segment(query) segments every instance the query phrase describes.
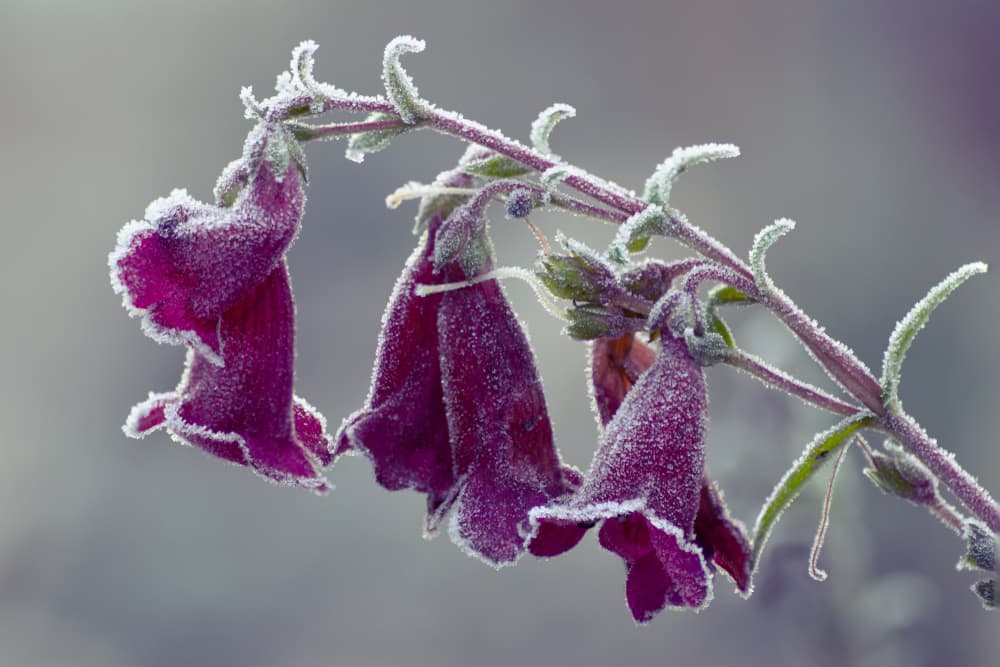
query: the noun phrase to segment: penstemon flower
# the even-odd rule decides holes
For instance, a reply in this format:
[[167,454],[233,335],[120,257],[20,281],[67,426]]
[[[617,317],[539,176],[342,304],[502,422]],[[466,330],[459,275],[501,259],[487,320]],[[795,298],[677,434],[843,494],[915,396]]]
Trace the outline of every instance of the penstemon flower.
[[[497,567],[514,562],[523,554],[531,536],[528,514],[531,509],[566,495],[579,481],[579,474],[559,462],[542,389],[527,340],[497,281],[488,279],[467,287],[418,297],[416,286],[471,278],[455,259],[434,272],[435,244],[446,224],[435,215],[400,277],[383,320],[371,391],[365,406],[346,419],[337,437],[339,452],[355,449],[372,460],[378,482],[390,490],[410,488],[427,494],[426,533],[433,534],[446,514],[451,511],[450,535],[453,541],[469,553]],[[492,266],[488,251],[478,266],[478,276],[488,273]],[[470,239],[471,244],[488,245],[484,237]]]
[[733,577],[741,591],[749,593],[750,577],[749,544],[740,525],[730,518],[714,485],[705,477],[703,444],[707,421],[707,391],[703,371],[690,354],[684,341],[665,331],[661,334],[660,355],[630,333],[615,339],[599,339],[593,344],[591,373],[594,401],[606,431],[581,489],[567,502],[533,510],[532,522],[581,527],[603,520],[599,533],[600,545],[622,557],[627,568],[626,599],[635,620],[649,622],[664,606],[702,608],[711,600],[713,560]]
[[[715,569],[721,568],[746,596],[769,535],[784,510],[828,459],[836,461],[808,567],[820,581],[827,575],[817,567],[836,471],[849,445],[858,441],[870,464],[864,473],[886,493],[923,507],[966,540],[968,550],[959,565],[987,573],[972,589],[986,607],[996,608],[1000,505],[903,410],[898,391],[905,354],[934,309],[967,279],[987,269],[981,262],[965,265],[941,281],[900,320],[889,339],[880,379],[845,345],[833,339],[777,286],[766,270],[766,252],[795,224],[782,218],[758,232],[746,262],[671,206],[674,181],[691,166],[740,154],[731,143],[678,148],[652,172],[641,196],[568,163],[550,150],[549,135],[556,123],[576,113],[564,103],[546,108],[531,126],[531,148],[422,99],[399,59],[425,46],[413,37],[398,37],[387,46],[382,66],[386,97],[364,97],[315,80],[313,73],[314,42],[304,42],[294,50],[290,69],[278,76],[275,96],[259,103],[244,89],[248,116],[258,119],[239,158],[219,177],[215,204],[199,203],[180,189],[148,206],[144,220],[126,224],[109,259],[112,285],[152,339],[188,347],[185,370],[175,391],[155,394],[134,407],[123,430],[137,438],[163,427],[177,440],[252,469],[265,478],[322,492],[328,487],[319,470],[343,453],[359,452],[371,460],[377,482],[389,490],[411,489],[426,495],[425,533],[432,536],[450,516],[449,534],[464,551],[497,568],[515,562],[526,552],[550,558],[571,549],[595,526],[600,544],[624,560],[626,603],[636,621],[646,623],[666,607],[702,609],[712,600]],[[431,127],[471,144],[460,162],[429,186],[410,182],[386,201],[392,208],[406,198],[420,198],[418,245],[404,267],[385,312],[368,399],[343,422],[333,444],[320,414],[293,393],[294,307],[284,255],[299,230],[304,204],[304,159],[301,142],[349,136],[347,156],[356,161],[385,148],[397,135]],[[703,366],[727,364],[842,419],[816,437],[783,475],[760,510],[751,538],[730,514],[704,467],[709,395]],[[599,423],[599,444],[586,477],[560,462],[532,350],[496,278],[524,277],[570,338],[591,341],[590,384]],[[841,398],[797,379],[738,347],[719,310],[734,304],[766,309],[787,327],[846,395]],[[523,220],[543,248],[538,273],[510,267],[496,269],[485,211],[495,199],[504,199],[507,217]],[[563,234],[557,237],[567,254],[554,254],[546,236],[527,217],[537,208],[556,209],[618,225],[607,251],[598,252]],[[672,263],[637,259],[655,237],[673,238],[698,255]],[[361,122],[309,123],[312,118],[334,110],[368,114]],[[884,451],[874,451],[859,435],[866,428],[888,436]],[[638,338],[641,331],[652,332],[655,347]],[[956,509],[941,494],[946,490],[963,505]]]
[[212,206],[195,200],[181,189],[149,205],[144,220],[127,224],[119,234],[117,248],[110,254],[111,281],[131,316],[141,317],[144,331],[157,341],[189,346],[182,381],[173,392],[155,393],[132,409],[123,430],[137,439],[164,427],[174,439],[253,470],[273,482],[298,485],[321,493],[328,487],[318,468],[331,462],[324,418],[302,399],[293,394],[294,304],[284,255],[299,229],[305,203],[303,166],[290,156],[289,138],[279,124],[262,121],[249,134],[242,157],[225,171],[216,190],[220,203]]

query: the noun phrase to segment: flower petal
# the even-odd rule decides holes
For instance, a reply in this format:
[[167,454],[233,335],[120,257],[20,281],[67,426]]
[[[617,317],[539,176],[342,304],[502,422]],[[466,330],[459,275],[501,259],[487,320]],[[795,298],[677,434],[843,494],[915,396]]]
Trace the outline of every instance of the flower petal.
[[618,410],[627,395],[638,379],[655,361],[656,352],[640,340],[632,333],[627,333],[616,339],[600,338],[595,340],[591,349],[591,387],[593,391],[593,399],[602,425],[606,425]]
[[166,427],[175,438],[226,460],[251,467],[263,477],[278,483],[299,485],[320,492],[326,489],[326,481],[318,471],[318,467],[329,463],[329,441],[322,416],[292,393],[294,350],[294,308],[286,266],[282,263],[242,300],[224,313],[221,319],[220,334],[226,350],[225,366],[215,365],[194,349],[189,350],[187,366],[178,389],[171,394],[155,394],[134,409],[126,425],[128,434],[140,437],[160,426]]
[[523,552],[533,532],[528,520],[529,510],[567,494],[574,488],[558,459],[541,384],[528,342],[498,283],[492,280],[442,294],[438,319],[439,349],[445,404],[457,475],[463,480],[450,530],[453,540],[470,553],[497,567],[514,562]]
[[[112,285],[131,315],[142,317],[145,333],[159,342],[193,345],[203,356],[221,366],[223,351],[218,332],[219,317],[272,273],[297,232],[304,207],[304,195],[298,165],[291,163],[284,174],[275,174],[269,161],[258,155],[263,149],[248,142],[247,152],[257,155],[253,179],[231,209],[201,203],[179,189],[149,205],[143,221],[129,223],[119,233],[117,246],[109,258]],[[251,134],[260,142],[267,142],[267,132],[260,126]]]
[[450,506],[456,492],[451,449],[442,393],[438,346],[437,315],[441,295],[418,296],[414,294],[415,284],[434,282],[432,262],[432,236],[425,233],[397,282],[385,313],[379,339],[370,393],[365,406],[346,419],[337,435],[338,452],[354,449],[364,453],[372,462],[378,483],[389,490],[409,488],[428,494],[427,533],[433,533]]
[[715,484],[706,478],[701,489],[699,507],[694,526],[696,540],[703,550],[706,557],[727,572],[736,584],[739,591],[746,595],[750,594],[752,569],[750,545],[743,525],[738,521],[730,517],[721,495]]

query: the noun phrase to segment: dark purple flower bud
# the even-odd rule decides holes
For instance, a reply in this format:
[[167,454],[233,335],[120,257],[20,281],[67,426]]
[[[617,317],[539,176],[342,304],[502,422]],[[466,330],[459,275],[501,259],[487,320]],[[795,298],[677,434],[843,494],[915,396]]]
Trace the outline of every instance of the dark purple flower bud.
[[997,580],[993,579],[989,579],[980,581],[973,585],[971,589],[980,600],[984,608],[988,610],[995,610],[997,607]]
[[518,189],[509,194],[506,201],[506,212],[509,217],[517,219],[528,217],[534,206],[534,195],[530,190],[524,189]]
[[605,427],[602,443],[580,490],[568,501],[532,510],[532,520],[543,529],[553,523],[564,526],[580,526],[604,520],[599,534],[601,545],[622,557],[627,568],[626,599],[635,619],[644,624],[666,606],[702,608],[711,600],[713,561],[731,574],[741,591],[749,591],[749,544],[741,525],[730,518],[714,485],[705,477],[703,443],[707,420],[707,389],[701,367],[692,359],[684,342],[663,332],[660,356],[630,333],[613,340],[602,339],[594,342],[592,371],[595,403]]
[[[466,271],[455,259],[434,272],[434,238],[442,220],[437,216],[409,262],[389,304],[379,345],[371,393],[365,407],[347,419],[338,435],[338,450],[357,449],[372,459],[378,480],[388,489],[411,488],[428,494],[428,532],[433,532],[447,512],[452,509],[450,536],[465,551],[496,567],[514,562],[526,550],[532,531],[527,517],[531,509],[568,495],[579,482],[579,474],[560,463],[533,357],[521,327],[496,281],[487,280],[468,287],[422,297],[414,295],[414,286],[466,279]],[[563,540],[563,530],[553,530],[552,541]]]
[[960,569],[978,569],[1000,574],[998,567],[1000,560],[1000,543],[990,529],[980,521],[972,519],[967,519],[964,524],[963,531],[967,546],[967,552],[957,564]]
[[141,317],[144,331],[156,341],[189,345],[185,371],[175,392],[154,394],[133,408],[124,428],[126,434],[137,438],[164,426],[174,439],[249,468],[271,481],[323,491],[327,485],[318,468],[330,463],[329,441],[322,416],[293,392],[294,306],[284,255],[299,229],[304,203],[301,171],[293,160],[279,174],[266,156],[269,141],[285,141],[280,129],[261,123],[251,132],[244,153],[246,183],[228,208],[200,203],[180,190],[150,204],[144,220],[127,224],[119,234],[118,245],[109,258],[112,283],[130,314]]

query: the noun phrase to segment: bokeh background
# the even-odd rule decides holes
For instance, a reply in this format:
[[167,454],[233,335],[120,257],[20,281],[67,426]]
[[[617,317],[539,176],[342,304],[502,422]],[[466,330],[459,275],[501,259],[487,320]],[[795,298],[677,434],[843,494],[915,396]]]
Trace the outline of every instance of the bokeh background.
[[[7,666],[379,666],[668,664],[673,665],[997,665],[1000,616],[984,613],[968,589],[975,577],[955,570],[961,542],[922,511],[880,494],[860,476],[861,458],[852,453],[840,477],[824,564],[831,576],[824,585],[807,579],[805,557],[819,511],[823,481],[788,512],[771,541],[753,598],[743,602],[720,577],[714,604],[702,614],[666,613],[639,629],[624,608],[622,565],[592,539],[554,562],[531,560],[498,573],[463,555],[443,537],[421,540],[422,498],[379,490],[364,459],[345,459],[330,472],[337,489],[324,499],[278,487],[158,436],[132,442],[118,429],[133,402],[177,383],[184,352],[146,339],[108,286],[106,259],[118,228],[175,186],[207,200],[219,170],[239,152],[247,128],[236,93],[246,83],[265,95],[300,39],[318,40],[318,76],[345,88],[377,94],[382,48],[395,34],[410,33],[428,40],[428,51],[406,62],[427,98],[523,139],[536,112],[555,101],[574,104],[580,115],[556,129],[553,148],[588,169],[636,188],[672,147],[715,140],[741,144],[741,159],[691,171],[675,190],[675,202],[696,221],[743,254],[757,229],[781,216],[801,223],[769,256],[773,276],[804,307],[877,369],[891,326],[927,288],[960,264],[979,258],[1000,267],[997,224],[1000,199],[1000,4],[994,0],[701,1],[236,1],[5,0],[0,5],[0,204],[2,212],[0,436],[0,664]],[[463,150],[452,138],[418,132],[358,165],[343,160],[342,143],[308,146],[313,179],[303,233],[289,255],[299,308],[297,389],[336,425],[365,399],[380,312],[413,240],[409,233],[413,208],[386,211],[382,198],[408,179],[429,181]],[[912,349],[901,390],[908,409],[991,490],[1000,493],[998,277],[993,273],[965,285],[938,313]],[[727,369],[714,369],[709,463],[736,515],[751,524],[762,499],[811,434],[832,420]],[[533,336],[563,456],[585,469],[595,446],[595,428],[585,400],[583,346],[567,342],[523,285],[507,288]],[[742,344],[808,379],[826,382],[790,337],[767,317],[750,311],[732,318]],[[535,250],[525,229],[496,216],[494,228],[502,263],[530,264]],[[611,230],[575,219],[539,216],[538,223],[603,245]],[[654,252],[672,258],[682,251],[661,240]]]

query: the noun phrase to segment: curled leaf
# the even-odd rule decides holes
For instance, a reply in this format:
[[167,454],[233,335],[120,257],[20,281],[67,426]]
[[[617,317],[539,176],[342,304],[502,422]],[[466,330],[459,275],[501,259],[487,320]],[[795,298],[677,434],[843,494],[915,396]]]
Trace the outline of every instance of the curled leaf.
[[614,240],[606,253],[610,260],[618,264],[627,264],[630,259],[630,251],[635,252],[643,250],[647,246],[651,236],[667,234],[672,220],[660,206],[651,205],[631,216],[619,227]]
[[935,286],[919,301],[911,309],[903,319],[898,322],[892,333],[884,356],[881,383],[883,390],[883,396],[886,406],[893,410],[899,410],[898,390],[903,360],[916,335],[926,324],[934,310],[953,292],[970,277],[987,271],[987,264],[980,262],[974,262],[960,267]]
[[795,222],[789,219],[782,218],[769,225],[756,234],[750,253],[750,264],[758,288],[762,293],[767,294],[774,291],[774,283],[766,271],[765,262],[765,256],[770,247],[780,238],[795,228]]
[[678,176],[691,166],[721,159],[735,157],[740,154],[739,148],[732,144],[712,143],[687,147],[680,147],[674,150],[670,157],[656,167],[653,173],[646,181],[643,197],[645,201],[663,206],[668,206],[669,202],[672,186]]
[[394,37],[385,48],[383,63],[383,80],[388,98],[394,105],[400,118],[408,124],[414,124],[422,113],[425,104],[420,100],[417,89],[412,79],[403,68],[400,62],[401,57],[405,54],[422,52],[426,46],[425,42],[408,35]]
[[576,109],[567,104],[556,103],[543,110],[532,124],[530,138],[535,149],[545,155],[554,156],[549,144],[549,137],[554,126],[560,121],[566,118],[573,118],[576,114]]

